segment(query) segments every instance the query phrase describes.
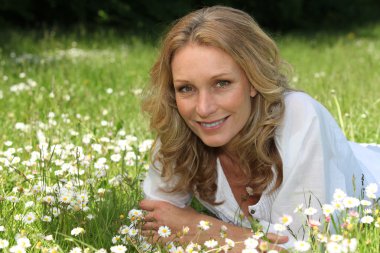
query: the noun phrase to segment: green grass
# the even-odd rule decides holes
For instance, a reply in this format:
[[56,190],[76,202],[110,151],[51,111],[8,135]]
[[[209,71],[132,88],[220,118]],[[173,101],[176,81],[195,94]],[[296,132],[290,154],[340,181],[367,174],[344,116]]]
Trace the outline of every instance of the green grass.
[[[112,237],[116,235],[120,226],[130,223],[126,217],[129,210],[136,207],[141,195],[138,185],[148,164],[147,152],[139,150],[144,140],[152,138],[146,117],[140,111],[141,90],[149,81],[149,70],[157,53],[156,45],[150,40],[146,40],[111,30],[89,33],[82,28],[74,32],[46,31],[1,31],[0,38],[0,225],[6,230],[0,233],[0,239],[8,239],[10,246],[15,245],[15,235],[20,234],[28,237],[32,243],[30,251],[38,251],[55,247],[66,253],[76,245],[97,249],[103,247],[109,249],[112,245]],[[275,36],[283,56],[293,67],[292,85],[314,96],[331,111],[351,141],[380,143],[380,24],[356,29],[348,34],[292,34]],[[59,203],[57,198],[62,197],[61,188],[71,188],[74,194],[85,193],[88,199],[82,209],[72,205]],[[369,237],[378,238],[378,230],[365,227],[361,230],[370,234],[364,238],[360,232],[356,232],[361,245],[360,250],[373,248],[371,252],[377,252],[378,239],[367,245],[365,240]],[[39,218],[47,215],[53,219],[50,223],[37,220],[30,224],[15,219],[15,215],[24,215],[31,211]],[[96,162],[104,158],[107,168],[105,177],[97,176],[101,166]],[[123,157],[127,151],[129,156],[135,153],[140,157],[117,161],[113,155],[119,154]],[[78,237],[71,236],[71,229],[82,226],[86,232]],[[57,200],[50,204],[42,199],[47,196],[53,196]],[[33,193],[33,188],[40,184],[50,186]],[[52,207],[59,207],[62,213],[55,218]],[[16,129],[16,123],[23,123],[28,126],[23,130]],[[19,200],[16,204],[6,199],[13,195]],[[53,235],[55,241],[44,240],[45,235]],[[12,92],[16,87],[27,87],[19,92]],[[87,135],[91,135],[89,144],[82,139]],[[33,201],[34,206],[24,207],[27,201]],[[113,183],[120,175],[122,179],[119,184]],[[71,170],[62,169],[62,163],[66,164]],[[99,151],[93,144],[101,144]],[[106,189],[104,194],[98,189]],[[39,145],[45,143],[46,149]],[[129,135],[138,137],[133,140]],[[78,147],[84,148],[82,153]]]

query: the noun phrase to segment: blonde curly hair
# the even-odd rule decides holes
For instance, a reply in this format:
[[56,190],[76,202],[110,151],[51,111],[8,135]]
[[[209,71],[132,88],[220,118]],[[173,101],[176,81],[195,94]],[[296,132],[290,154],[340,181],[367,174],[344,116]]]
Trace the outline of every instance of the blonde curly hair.
[[[216,167],[216,160],[222,149],[206,146],[188,127],[178,112],[173,84],[171,62],[176,51],[190,43],[215,47],[221,49],[232,57],[245,73],[250,83],[259,93],[251,99],[252,112],[246,124],[236,137],[228,144],[239,152],[231,154],[239,164],[247,178],[247,184],[252,186],[256,194],[261,194],[273,179],[277,178],[273,191],[281,185],[283,179],[281,158],[275,144],[274,137],[276,127],[280,124],[284,110],[283,93],[290,89],[284,71],[286,64],[280,59],[277,47],[273,41],[258,25],[251,16],[244,12],[233,8],[221,6],[213,6],[192,12],[177,21],[172,27],[164,38],[161,51],[151,70],[151,82],[142,107],[150,116],[150,126],[156,132],[157,136],[153,149],[158,151],[151,157],[162,165],[161,172],[163,177],[168,180],[176,177],[176,184],[170,189],[164,189],[169,192],[186,191],[193,191],[203,200],[215,205],[216,181],[217,176]],[[275,173],[270,168],[274,165]]]

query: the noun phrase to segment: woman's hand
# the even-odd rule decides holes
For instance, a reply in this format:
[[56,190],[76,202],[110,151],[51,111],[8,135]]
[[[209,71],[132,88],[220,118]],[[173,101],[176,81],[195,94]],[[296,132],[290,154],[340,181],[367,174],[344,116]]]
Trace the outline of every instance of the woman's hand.
[[142,230],[155,230],[157,231],[160,226],[168,226],[172,231],[172,233],[176,233],[182,231],[183,227],[188,226],[197,222],[200,218],[200,214],[190,207],[180,208],[169,203],[164,201],[152,200],[145,200],[140,201],[140,208],[148,213],[144,217],[145,223]]
[[[159,239],[157,232],[160,226],[168,226],[171,230],[172,236],[166,239],[169,241],[173,240],[176,233],[182,232],[184,227],[189,227],[189,233],[180,239],[181,242],[188,243],[196,237],[200,241],[205,241],[211,238],[218,240],[220,239],[220,229],[222,225],[226,226],[228,229],[227,231],[228,237],[236,242],[242,242],[237,244],[232,252],[240,252],[244,247],[243,241],[253,234],[250,229],[249,229],[230,224],[209,216],[199,213],[190,207],[180,208],[164,201],[150,200],[145,200],[140,201],[140,208],[146,212],[144,219],[144,225],[142,226],[142,230],[145,235],[150,235],[154,242],[161,240],[166,242],[163,238]],[[267,250],[274,249],[280,252],[284,250],[280,245],[288,241],[288,236],[280,236],[269,232],[266,237],[270,240],[267,246]],[[212,226],[209,230],[199,234],[199,230],[197,227],[201,220],[210,222]],[[219,242],[224,244],[224,239]]]

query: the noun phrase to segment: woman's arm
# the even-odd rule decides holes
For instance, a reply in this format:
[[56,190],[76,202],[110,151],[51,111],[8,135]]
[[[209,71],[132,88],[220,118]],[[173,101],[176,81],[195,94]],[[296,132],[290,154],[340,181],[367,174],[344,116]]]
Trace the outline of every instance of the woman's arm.
[[[227,237],[236,243],[233,252],[240,252],[244,247],[244,241],[253,235],[252,229],[245,228],[224,222],[216,218],[203,214],[199,213],[190,207],[181,208],[164,201],[150,200],[144,200],[140,202],[140,207],[147,212],[145,219],[145,223],[142,228],[146,235],[147,234],[152,233],[154,238],[158,238],[157,231],[160,226],[168,226],[171,230],[173,235],[183,231],[184,226],[189,228],[188,233],[180,239],[180,243],[191,243],[189,242],[200,243],[213,239],[217,241],[219,246],[225,245],[225,239],[220,236],[222,227],[226,228]],[[277,236],[273,234],[268,234],[267,238],[274,244],[270,244],[270,248],[280,251],[284,249],[275,244],[287,243],[288,239],[286,236]],[[210,224],[209,229],[203,231],[198,226],[202,220]],[[172,241],[175,238],[171,237]]]

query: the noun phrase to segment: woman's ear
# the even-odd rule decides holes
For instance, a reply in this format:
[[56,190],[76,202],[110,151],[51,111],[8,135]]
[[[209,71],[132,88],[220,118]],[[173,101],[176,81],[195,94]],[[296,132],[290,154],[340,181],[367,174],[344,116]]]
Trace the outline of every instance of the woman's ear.
[[252,86],[254,85],[251,85],[250,90],[250,97],[252,97],[252,98],[256,96],[257,94],[257,90]]

